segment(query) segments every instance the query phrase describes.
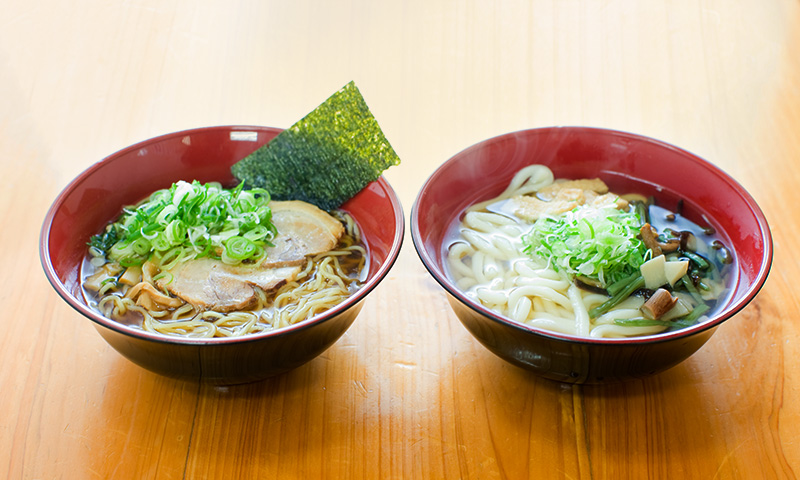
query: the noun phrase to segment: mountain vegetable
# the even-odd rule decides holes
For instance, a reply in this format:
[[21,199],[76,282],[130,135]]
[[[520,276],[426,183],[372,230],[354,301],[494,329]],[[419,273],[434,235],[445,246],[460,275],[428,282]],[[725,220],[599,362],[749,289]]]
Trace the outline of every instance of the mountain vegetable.
[[691,232],[670,232],[661,235],[648,222],[650,213],[642,202],[635,202],[628,208],[620,209],[613,205],[600,205],[584,204],[558,215],[547,215],[537,219],[523,239],[524,253],[544,259],[556,270],[565,272],[580,287],[596,293],[607,293],[608,299],[588,310],[589,318],[596,318],[607,313],[632,295],[643,296],[644,302],[640,309],[642,317],[615,320],[614,324],[628,326],[667,326],[671,329],[691,325],[709,310],[708,301],[715,301],[721,288],[719,273],[710,261],[688,247],[688,242],[677,240],[674,236],[690,238]]

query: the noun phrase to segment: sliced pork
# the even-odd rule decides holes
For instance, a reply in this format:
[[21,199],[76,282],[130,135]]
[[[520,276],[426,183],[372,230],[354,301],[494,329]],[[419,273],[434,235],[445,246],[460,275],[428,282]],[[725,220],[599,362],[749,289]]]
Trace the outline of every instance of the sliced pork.
[[278,232],[272,242],[275,246],[266,249],[266,257],[263,267],[276,267],[302,264],[307,256],[325,252],[334,248],[344,233],[344,227],[341,222],[326,212],[313,205],[300,201],[274,201],[269,204],[272,211],[272,221]]
[[255,266],[240,265],[234,266],[206,257],[180,263],[167,272],[170,274],[158,280],[157,285],[202,310],[211,310],[226,312],[253,308],[257,303],[256,286],[265,291],[271,291],[294,279],[301,268],[297,266],[267,269]]
[[273,240],[274,246],[266,249],[266,258],[261,265],[228,265],[219,260],[208,258],[195,259],[180,263],[167,272],[166,276],[157,281],[157,285],[201,310],[212,310],[223,312],[252,309],[258,302],[255,286],[268,293],[294,279],[304,263],[307,256],[329,251],[337,245],[344,232],[344,227],[340,221],[313,205],[299,201],[276,201],[270,203],[273,215],[272,220],[278,232]]

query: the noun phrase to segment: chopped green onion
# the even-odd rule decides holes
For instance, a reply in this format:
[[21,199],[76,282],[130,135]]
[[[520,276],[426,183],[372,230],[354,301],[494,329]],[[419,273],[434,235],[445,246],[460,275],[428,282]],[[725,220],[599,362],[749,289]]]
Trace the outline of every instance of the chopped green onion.
[[163,271],[152,277],[152,281],[157,281],[163,278],[168,278],[167,284],[171,283],[174,278],[172,274],[168,272]]
[[181,247],[174,247],[166,252],[163,256],[161,256],[160,262],[164,270],[168,270],[175,266],[183,258],[185,258],[184,251]]
[[[244,190],[243,182],[229,190],[216,183],[202,184],[196,181],[191,182],[179,181],[169,188],[154,192],[148,199],[133,207],[126,207],[118,220],[107,226],[103,233],[93,236],[88,243],[92,256],[116,261],[124,266],[141,265],[154,254],[158,255],[163,267],[174,266],[178,261],[207,256],[220,259],[222,254],[231,264],[263,256],[264,246],[271,246],[276,230],[272,222],[269,193],[263,189]],[[233,238],[239,238],[232,245],[228,245]]]
[[649,223],[649,211],[647,206],[644,202],[638,201],[634,201],[636,202],[632,202],[633,207],[635,211],[639,217],[641,221],[641,225],[644,225],[645,223]]
[[135,240],[131,245],[133,252],[137,255],[143,256],[150,252],[151,248],[151,243],[147,239],[140,237]]
[[637,210],[627,211],[620,210],[612,205],[603,206],[583,205],[557,217],[541,217],[534,224],[531,231],[523,237],[524,251],[530,255],[536,255],[546,260],[558,271],[564,271],[571,276],[581,275],[598,281],[603,285],[609,285],[634,275],[645,260],[647,248],[638,236],[642,220]]
[[257,246],[254,242],[244,237],[238,236],[233,236],[228,239],[225,244],[225,254],[230,258],[241,261],[242,260],[251,257],[256,251]]

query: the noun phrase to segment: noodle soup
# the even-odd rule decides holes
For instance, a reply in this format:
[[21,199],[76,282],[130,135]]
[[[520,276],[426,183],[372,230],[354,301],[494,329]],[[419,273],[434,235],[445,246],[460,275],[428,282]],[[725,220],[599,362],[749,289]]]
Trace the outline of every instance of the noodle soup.
[[467,208],[447,243],[446,268],[457,287],[469,297],[490,309],[517,322],[551,331],[583,337],[607,338],[648,335],[683,328],[703,321],[727,300],[731,254],[712,230],[703,228],[639,195],[616,195],[597,179],[556,180],[548,167],[534,165],[521,169],[500,196]]
[[[224,189],[217,184],[199,185],[179,182],[170,189],[156,192],[137,206],[125,208],[121,218],[109,224],[104,232],[94,236],[82,267],[82,291],[87,304],[105,316],[128,326],[163,335],[207,338],[239,336],[279,329],[311,318],[343,302],[363,285],[368,255],[357,225],[349,214],[339,210],[328,213],[302,201],[270,202],[268,194]],[[219,204],[231,209],[219,216],[224,218],[221,228],[211,230],[208,223],[183,219],[170,206],[187,202],[194,208],[193,200],[186,200],[195,190],[204,201],[219,195]],[[161,232],[165,237],[179,237],[178,241],[157,250],[161,240],[153,227],[136,224],[137,218],[147,214],[167,225]],[[241,213],[231,206],[238,203],[246,205],[241,228],[234,234],[231,218]],[[133,239],[119,240],[116,230],[139,232]],[[190,218],[205,218],[209,215],[191,210]],[[108,236],[113,237],[104,248],[98,245]]]

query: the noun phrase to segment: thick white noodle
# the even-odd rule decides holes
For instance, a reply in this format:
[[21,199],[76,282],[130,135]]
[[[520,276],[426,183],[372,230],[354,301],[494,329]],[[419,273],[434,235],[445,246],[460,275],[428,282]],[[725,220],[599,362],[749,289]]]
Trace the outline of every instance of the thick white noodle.
[[460,237],[449,247],[447,260],[450,272],[458,288],[487,307],[518,322],[553,331],[585,337],[626,337],[660,332],[664,327],[633,327],[617,325],[614,320],[640,317],[641,298],[632,298],[627,300],[611,311],[595,319],[590,319],[588,311],[604,302],[609,297],[579,289],[563,274],[555,271],[543,261],[525,255],[522,251],[521,237],[531,229],[529,224],[504,214],[487,211],[487,207],[517,195],[533,193],[554,182],[553,175],[549,168],[539,165],[532,165],[521,170],[516,174],[505,191],[495,198],[468,208],[460,227]]
[[575,284],[570,284],[568,290],[568,294],[572,307],[575,320],[575,326],[576,334],[580,336],[589,336],[591,328],[590,319],[587,308],[583,302],[580,289]]
[[521,195],[535,192],[553,183],[554,179],[552,171],[547,167],[540,165],[531,165],[518,171],[512,179],[505,191],[498,196],[488,201],[473,205],[466,211],[481,211],[489,204],[518,195]]

